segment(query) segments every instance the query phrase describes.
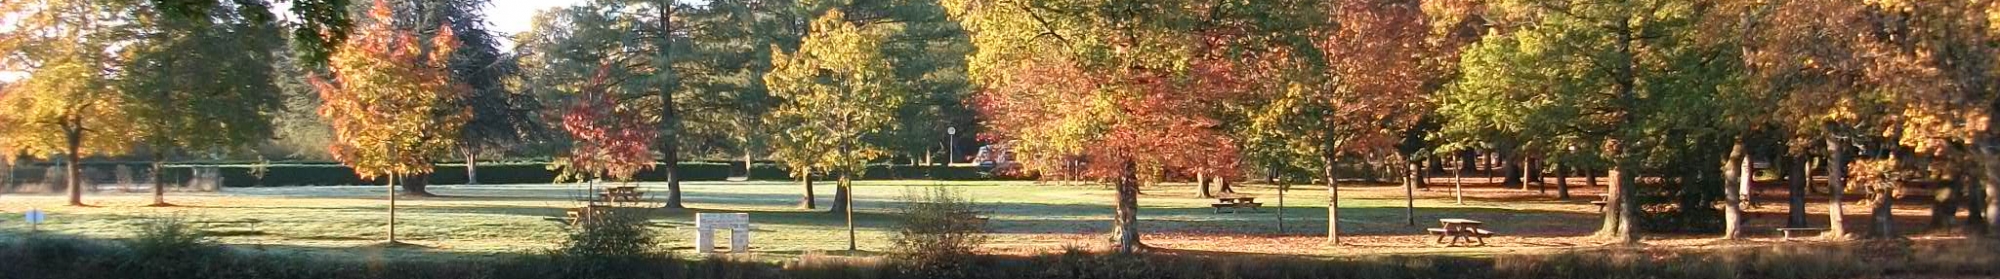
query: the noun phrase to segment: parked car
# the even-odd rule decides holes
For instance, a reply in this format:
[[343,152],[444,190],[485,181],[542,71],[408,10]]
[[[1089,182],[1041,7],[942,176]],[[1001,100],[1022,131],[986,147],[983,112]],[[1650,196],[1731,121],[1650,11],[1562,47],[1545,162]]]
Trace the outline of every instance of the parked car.
[[999,170],[1010,170],[1018,168],[1019,163],[1014,161],[1013,154],[1009,145],[1003,144],[981,146],[972,161],[978,166],[992,171]]

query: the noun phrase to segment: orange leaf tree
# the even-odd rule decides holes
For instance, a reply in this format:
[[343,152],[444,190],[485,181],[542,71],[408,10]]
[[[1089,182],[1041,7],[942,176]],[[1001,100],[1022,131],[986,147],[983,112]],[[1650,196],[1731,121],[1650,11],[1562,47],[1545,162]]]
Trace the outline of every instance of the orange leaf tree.
[[1025,169],[1053,173],[1069,165],[1065,160],[1081,158],[1084,177],[1115,181],[1116,201],[1113,226],[1120,251],[1131,252],[1142,246],[1136,224],[1139,169],[1195,170],[1214,156],[1236,156],[1234,140],[1223,133],[1213,105],[1203,100],[1222,91],[1191,90],[1204,75],[1194,73],[1206,62],[1197,62],[1204,50],[1201,35],[1188,31],[1214,25],[1219,4],[1199,1],[1069,1],[1053,2],[956,0],[944,3],[951,15],[970,31],[977,50],[969,60],[972,79],[982,88],[972,101],[988,129],[981,137],[1010,144]]
[[[327,76],[312,78],[311,82],[319,91],[324,102],[318,113],[334,128],[334,141],[328,148],[335,159],[353,168],[357,175],[369,179],[386,176],[428,175],[433,169],[433,159],[450,155],[457,142],[459,128],[470,118],[470,112],[456,103],[466,89],[449,81],[445,63],[457,44],[447,27],[440,27],[429,48],[423,47],[420,38],[414,33],[393,28],[390,8],[383,2],[378,0],[369,13],[371,21],[359,27],[350,39],[341,44],[329,61]],[[419,189],[404,189],[411,194],[428,194]]]

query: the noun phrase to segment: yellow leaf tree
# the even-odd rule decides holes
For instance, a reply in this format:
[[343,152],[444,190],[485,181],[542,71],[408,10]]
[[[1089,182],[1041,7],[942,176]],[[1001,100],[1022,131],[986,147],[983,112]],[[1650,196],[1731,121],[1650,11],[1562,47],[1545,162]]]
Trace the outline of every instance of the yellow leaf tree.
[[82,206],[79,160],[91,155],[116,155],[124,152],[135,135],[121,108],[123,100],[112,85],[118,58],[109,46],[124,39],[119,31],[130,26],[121,17],[133,7],[118,4],[89,1],[43,1],[31,3],[8,1],[0,4],[0,23],[10,27],[0,30],[0,72],[25,73],[25,78],[0,90],[0,154],[21,154],[48,159],[62,158],[64,164],[69,205]]
[[850,241],[849,250],[854,250],[850,179],[863,171],[867,161],[884,154],[879,145],[862,140],[868,136],[883,132],[891,123],[905,97],[882,50],[883,36],[846,21],[842,11],[831,10],[811,23],[811,33],[798,51],[791,54],[774,53],[772,72],[764,77],[774,97],[780,98],[780,104],[771,114],[768,123],[787,128],[775,141],[778,150],[773,154],[802,177],[809,176],[814,169],[827,171],[839,178],[833,212],[847,212]]
[[[350,167],[364,179],[391,177],[390,210],[390,242],[394,244],[394,180],[399,177],[428,174],[434,170],[433,159],[451,155],[459,137],[458,132],[471,116],[471,112],[457,103],[466,92],[463,86],[450,82],[447,61],[457,44],[448,27],[440,27],[430,42],[435,45],[426,49],[417,35],[408,31],[394,29],[391,9],[385,2],[377,0],[369,13],[371,22],[358,27],[353,36],[341,44],[328,61],[328,76],[312,78],[311,82],[320,92],[323,102],[318,114],[334,128],[334,139],[328,148],[335,159]],[[422,191],[407,189],[414,194]]]

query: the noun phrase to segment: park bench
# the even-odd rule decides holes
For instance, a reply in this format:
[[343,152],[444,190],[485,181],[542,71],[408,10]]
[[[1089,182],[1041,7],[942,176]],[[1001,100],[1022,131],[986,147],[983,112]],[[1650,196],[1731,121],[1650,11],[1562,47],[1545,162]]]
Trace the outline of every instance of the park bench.
[[1828,228],[1777,228],[1776,230],[1782,233],[1783,237],[1782,240],[1791,240],[1792,236],[1795,232],[1822,232],[1828,230]]
[[1215,213],[1220,213],[1220,210],[1224,208],[1230,208],[1232,214],[1237,212],[1239,208],[1249,208],[1253,209],[1253,212],[1261,212],[1261,203],[1255,202],[1254,197],[1235,197],[1231,198],[1218,198],[1218,202],[1214,203],[1211,205]]
[[1440,219],[1442,228],[1429,228],[1425,230],[1429,233],[1438,236],[1435,242],[1440,243],[1446,243],[1445,238],[1450,236],[1451,240],[1447,246],[1456,246],[1460,240],[1464,240],[1470,243],[1475,241],[1482,246],[1486,245],[1483,238],[1493,236],[1494,232],[1481,228],[1484,222],[1466,219]]

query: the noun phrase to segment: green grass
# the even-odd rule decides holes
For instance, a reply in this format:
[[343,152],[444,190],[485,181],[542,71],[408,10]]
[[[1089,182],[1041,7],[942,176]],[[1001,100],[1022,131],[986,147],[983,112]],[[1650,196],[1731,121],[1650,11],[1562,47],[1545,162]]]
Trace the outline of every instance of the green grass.
[[[170,193],[169,201],[185,206],[166,208],[139,207],[151,199],[143,193],[92,193],[84,199],[97,207],[65,207],[57,195],[0,195],[0,211],[14,215],[34,207],[49,212],[51,221],[40,228],[50,233],[100,238],[129,238],[135,225],[150,219],[171,216],[189,220],[226,243],[268,249],[321,250],[365,246],[387,238],[385,186],[230,188],[218,193]],[[983,206],[994,234],[989,248],[1004,251],[1054,250],[1067,245],[1102,245],[1102,234],[1110,232],[1112,191],[1106,187],[984,181],[857,181],[856,235],[862,251],[886,251],[895,221],[890,214],[900,195],[915,186],[954,186]],[[481,186],[433,186],[432,191],[446,198],[399,199],[398,238],[427,247],[424,254],[475,255],[528,252],[552,247],[564,237],[567,226],[556,220],[586,192],[576,185],[489,185]],[[833,183],[815,184],[821,209],[810,211],[797,208],[802,187],[792,182],[692,182],[683,185],[688,210],[634,209],[629,211],[648,215],[671,249],[683,252],[692,250],[694,212],[749,212],[754,226],[752,248],[762,256],[785,258],[818,251],[845,251],[847,238],[843,215],[825,212],[833,196]],[[1455,205],[1437,195],[1449,195],[1449,190],[1425,192],[1418,202],[1419,227],[1405,226],[1400,188],[1383,186],[1343,187],[1342,233],[1359,237],[1393,237],[1373,241],[1409,244],[1432,219],[1463,217],[1489,221],[1493,230],[1556,237],[1587,235],[1596,225],[1595,218],[1575,203],[1532,203],[1471,199],[1467,205]],[[1192,197],[1189,185],[1171,184],[1149,188],[1141,201],[1141,228],[1150,240],[1168,241],[1189,236],[1278,236],[1275,210],[1279,200],[1273,188],[1242,186],[1239,190],[1266,204],[1263,213],[1214,214],[1207,204],[1214,200]],[[1354,251],[1315,248],[1314,237],[1325,234],[1325,190],[1301,187],[1286,194],[1287,238],[1300,248],[1267,248],[1259,253],[1314,255]],[[0,220],[0,233],[22,233],[28,227],[17,217]],[[1442,253],[1510,253],[1511,249],[1438,250]],[[1180,245],[1179,249],[1239,252],[1229,247],[1204,248],[1199,245]],[[664,194],[664,185],[650,183],[641,185],[649,195]]]

